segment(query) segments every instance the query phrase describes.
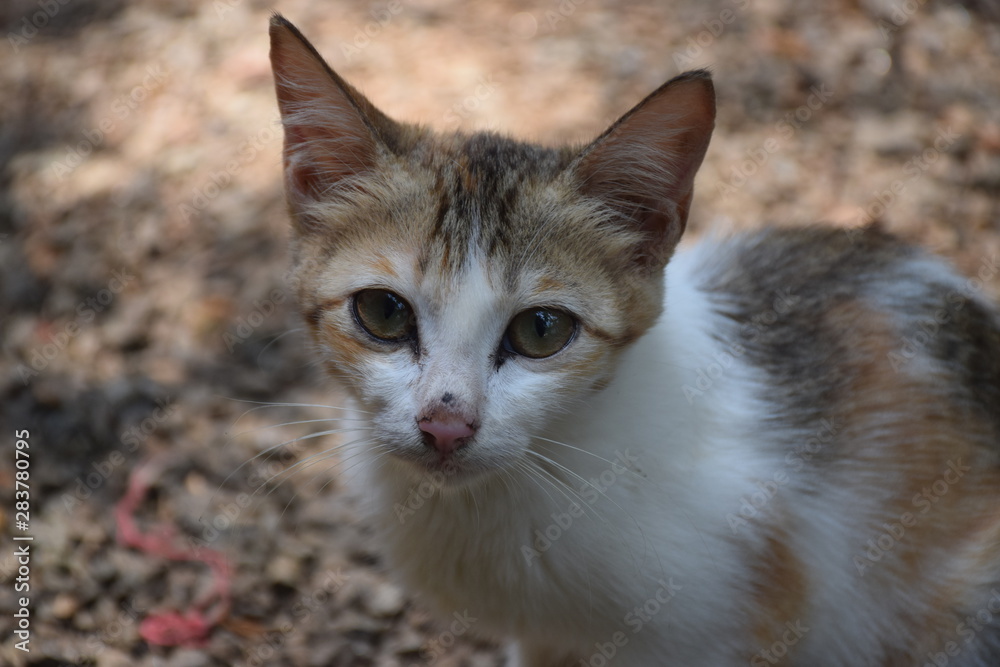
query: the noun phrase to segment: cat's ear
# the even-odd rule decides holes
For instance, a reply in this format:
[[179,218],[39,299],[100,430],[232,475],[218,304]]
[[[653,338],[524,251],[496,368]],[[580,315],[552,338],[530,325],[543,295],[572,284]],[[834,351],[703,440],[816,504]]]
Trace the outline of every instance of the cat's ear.
[[601,200],[631,225],[639,227],[647,240],[639,254],[640,262],[662,267],[670,257],[685,228],[693,193],[693,181],[706,152],[714,125],[715,113],[715,96],[710,74],[702,69],[683,74],[667,82],[622,117],[583,151],[575,163],[575,176],[583,193]]
[[286,187],[292,207],[307,205],[329,195],[341,186],[359,187],[365,175],[375,169],[380,153],[398,130],[397,124],[383,114],[362,95],[334,72],[306,39],[290,22],[275,13],[270,22],[270,57],[275,81],[278,104],[284,128],[284,160]]

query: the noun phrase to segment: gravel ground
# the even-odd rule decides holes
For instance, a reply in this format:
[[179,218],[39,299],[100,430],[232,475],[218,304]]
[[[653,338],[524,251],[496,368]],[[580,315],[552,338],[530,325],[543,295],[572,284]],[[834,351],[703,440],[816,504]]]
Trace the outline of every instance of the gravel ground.
[[[267,13],[276,8],[303,29],[334,67],[392,115],[446,129],[492,128],[549,142],[589,139],[668,77],[694,67],[711,67],[719,93],[719,124],[701,175],[690,229],[692,238],[707,232],[824,220],[847,228],[873,221],[950,257],[970,276],[982,270],[984,289],[1000,299],[1000,24],[995,2],[716,0],[650,4],[591,0],[462,3],[457,0],[395,0],[381,3],[232,0],[6,0],[0,10],[6,43],[0,45],[0,528],[0,664],[196,667],[206,665],[502,665],[498,649],[474,637],[474,624],[435,620],[393,584],[343,482],[350,466],[308,458],[335,443],[335,435],[277,446],[317,431],[331,414],[340,400],[319,378],[286,285],[286,225],[280,188],[280,139],[267,56]],[[166,560],[117,541],[114,511],[135,468],[149,458],[161,467],[137,510],[139,526],[173,525],[174,542],[218,549],[230,560],[232,604],[201,646],[161,646],[140,637],[141,620],[158,611],[188,609],[212,586],[212,573],[204,563]],[[13,614],[20,608],[15,536],[30,536],[30,652],[18,651]],[[30,522],[26,531],[15,526],[15,430],[29,430]]]

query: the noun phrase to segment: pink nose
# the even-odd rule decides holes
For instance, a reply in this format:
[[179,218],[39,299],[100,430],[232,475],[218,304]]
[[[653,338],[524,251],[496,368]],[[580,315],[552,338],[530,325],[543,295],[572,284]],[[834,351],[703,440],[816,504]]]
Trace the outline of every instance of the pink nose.
[[424,440],[427,445],[433,447],[442,454],[449,454],[467,444],[467,439],[475,433],[475,429],[460,418],[449,417],[440,420],[428,419],[418,422],[419,429],[425,433]]

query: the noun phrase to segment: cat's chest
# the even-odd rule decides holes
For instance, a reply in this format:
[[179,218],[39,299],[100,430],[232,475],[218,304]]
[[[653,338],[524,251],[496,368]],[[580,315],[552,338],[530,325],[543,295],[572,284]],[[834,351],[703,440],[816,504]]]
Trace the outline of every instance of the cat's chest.
[[[604,623],[618,614],[619,605],[613,579],[592,547],[606,542],[593,518],[569,506],[563,507],[528,496],[520,504],[492,504],[488,493],[476,498],[432,498],[402,522],[396,519],[382,523],[383,536],[392,567],[405,584],[422,592],[425,601],[447,617],[455,612],[472,614],[483,631],[529,634],[541,627],[565,626],[567,634],[582,626]],[[585,609],[580,606],[580,592],[586,590],[589,602]]]
[[717,580],[720,568],[698,568],[696,564],[708,561],[717,565],[724,546],[713,542],[711,554],[698,550],[705,540],[691,534],[682,539],[692,554],[670,553],[648,519],[633,511],[614,514],[627,500],[610,485],[604,498],[577,512],[551,498],[534,498],[521,505],[487,508],[480,498],[479,514],[431,502],[401,525],[383,524],[385,545],[391,568],[409,589],[421,592],[419,600],[442,618],[466,617],[479,634],[507,636],[576,648],[582,656],[593,650],[593,642],[579,644],[580,637],[597,638],[609,635],[609,628],[629,639],[619,657],[662,652],[667,645],[689,665],[722,665],[720,654],[703,648],[688,656],[683,646],[705,644],[701,633],[708,627],[724,628],[731,635],[734,631],[724,617],[709,620],[720,611],[707,601],[724,599],[725,582]]

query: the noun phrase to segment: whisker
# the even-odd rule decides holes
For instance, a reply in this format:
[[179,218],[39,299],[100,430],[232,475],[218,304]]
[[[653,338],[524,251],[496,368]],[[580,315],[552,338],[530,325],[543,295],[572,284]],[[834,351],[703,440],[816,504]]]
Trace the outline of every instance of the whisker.
[[260,431],[277,428],[296,425],[317,423],[330,422],[367,422],[370,420],[363,418],[328,418],[301,420],[291,421],[252,428],[232,435],[230,438],[234,439],[242,436]]
[[282,442],[267,448],[242,463],[230,473],[224,479],[219,486],[220,490],[239,472],[245,467],[262,457],[267,455],[280,448],[293,443],[322,436],[343,433],[372,430],[372,427],[359,428],[335,429],[321,431]]
[[[264,489],[268,487],[278,477],[289,472],[299,465],[302,461],[295,464],[290,468],[277,473],[266,480],[256,488],[250,496],[251,501]],[[348,446],[360,443],[365,439],[359,439],[357,440],[339,444],[309,458],[312,458],[318,455],[324,455],[327,459],[334,453]],[[233,539],[237,542],[242,528],[238,528]],[[264,497],[268,497],[278,488],[275,487],[268,490]],[[282,517],[287,509],[288,505],[286,505],[285,510],[282,511]],[[282,485],[279,482],[278,486]]]
[[481,523],[480,511],[476,497],[476,495],[473,490],[468,487],[464,487],[464,492],[465,490],[467,496],[471,499],[476,510],[477,528]]
[[[379,461],[390,453],[389,449],[373,441],[366,441],[358,444],[376,444],[371,449],[378,452],[378,456],[371,460],[372,463]],[[340,476],[346,476],[349,472],[362,463],[364,463],[363,458],[340,472]],[[359,452],[345,459],[343,459],[339,462],[345,463],[355,458],[360,458],[363,452]],[[334,481],[331,477],[319,490],[321,491]],[[336,466],[332,466],[326,470],[328,471]]]
[[249,409],[245,414],[269,407],[294,407],[317,408],[331,409],[349,411],[353,411],[366,414],[373,414],[372,412],[359,409],[323,404],[302,403],[274,402],[257,401],[248,399],[242,399],[218,394],[214,394],[219,398],[241,403],[254,404],[259,407]]
[[526,450],[528,453],[537,457],[546,463],[553,466],[577,479],[585,485],[592,488],[606,499],[631,517],[631,513],[627,512],[613,500],[601,489],[564,465],[538,452],[531,450]]
[[[524,473],[528,478],[532,480],[535,484],[548,498],[551,502],[553,507],[558,507],[555,500],[541,484],[536,470],[529,466],[525,460],[517,461],[516,468]],[[551,486],[562,493],[570,502],[574,502],[553,483],[549,482]],[[543,475],[540,479],[547,481]]]
[[[652,551],[651,546],[642,527],[631,512],[626,510],[614,500],[607,495],[603,490],[562,464],[538,452],[528,449],[527,452],[554,466],[579,480],[587,486],[591,487],[610,503],[617,508],[632,521],[642,538],[645,548],[643,553],[648,553]],[[630,550],[636,569],[641,571],[640,563],[636,559],[636,554]],[[605,519],[605,523],[612,526],[615,525]],[[615,530],[621,536],[620,530],[615,526]],[[661,562],[660,567],[661,571],[663,570]],[[591,506],[591,509],[597,510]],[[659,557],[657,553],[657,561]]]
[[[366,462],[364,455],[367,451],[359,451],[343,460],[344,464],[356,459],[351,465],[341,471],[340,475],[346,475],[359,466]],[[381,459],[392,451],[389,448],[375,441],[367,441],[367,444],[375,444],[371,449],[380,453],[372,462]],[[382,464],[377,467],[381,468]]]
[[303,331],[304,327],[300,327],[288,330],[276,336],[263,347],[258,353],[255,362],[258,368],[261,368],[261,357],[268,349],[272,345],[287,335]]
[[[288,480],[311,467],[329,459],[333,459],[335,454],[349,445],[364,444],[372,441],[358,440],[351,443],[344,443],[318,453],[323,456],[315,461],[310,462],[299,469],[294,469],[301,463],[305,463],[305,461],[298,462],[291,467],[274,476],[265,483],[270,483],[280,474],[287,473],[286,477],[268,492],[267,497]],[[359,456],[364,452],[358,452],[345,459],[336,459],[322,473],[328,473],[339,465]],[[297,491],[287,503],[279,516],[279,520],[283,517],[292,503],[298,495]],[[335,480],[331,477],[318,488],[317,493],[321,493]],[[379,454],[376,460],[385,454]]]
[[322,460],[326,458],[330,458],[333,454],[342,450],[350,446],[355,445],[365,440],[363,437],[362,439],[341,443],[316,453],[310,455],[287,468],[277,473],[267,480],[266,484],[269,484],[279,477],[284,476],[282,480],[269,491],[267,495],[271,494],[293,475],[306,469],[315,463],[317,459]]
[[[581,510],[588,510],[594,513],[596,517],[600,519],[605,523],[610,523],[600,512],[579,495],[579,493],[564,481],[557,478],[549,471],[547,471],[531,461],[526,460],[521,463],[530,471],[551,485],[562,493],[567,500],[581,507]],[[573,498],[567,495],[563,489],[573,494]]]
[[500,477],[508,494],[513,495],[513,490],[510,485],[511,483],[520,482],[509,470],[505,469],[501,469],[499,473],[502,473]]
[[585,449],[552,439],[539,436],[529,436],[533,439],[561,446],[580,453],[586,454],[612,466],[618,465],[620,467],[624,468],[627,473],[646,483],[652,483],[647,478],[614,461],[605,458]]

